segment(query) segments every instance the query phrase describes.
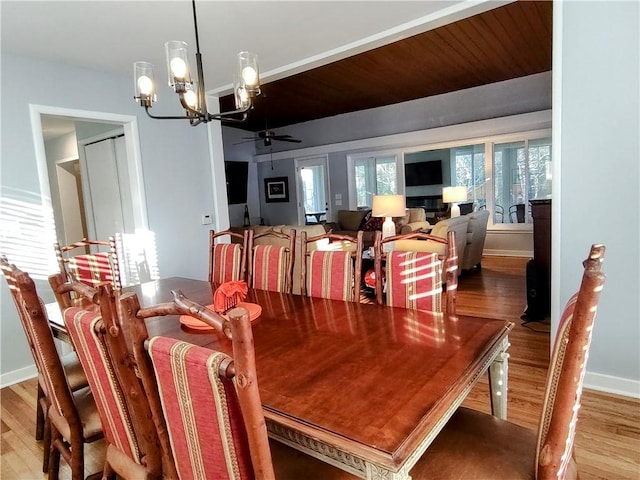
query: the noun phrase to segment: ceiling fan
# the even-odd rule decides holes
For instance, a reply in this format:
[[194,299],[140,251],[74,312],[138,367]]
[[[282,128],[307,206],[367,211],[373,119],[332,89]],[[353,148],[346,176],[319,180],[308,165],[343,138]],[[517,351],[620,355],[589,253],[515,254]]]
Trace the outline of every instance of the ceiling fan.
[[301,140],[293,138],[291,135],[277,135],[274,131],[267,129],[257,132],[257,137],[243,137],[243,139],[248,140],[252,140],[257,141],[262,140],[265,147],[271,146],[273,141],[281,141],[295,143],[301,143]]

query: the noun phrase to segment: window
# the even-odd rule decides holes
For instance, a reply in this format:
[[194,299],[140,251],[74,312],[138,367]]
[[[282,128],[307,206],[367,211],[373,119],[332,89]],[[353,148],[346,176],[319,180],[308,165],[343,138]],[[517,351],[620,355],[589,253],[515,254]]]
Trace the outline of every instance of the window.
[[532,223],[528,200],[548,197],[551,192],[551,138],[528,140],[498,144],[494,144],[493,166],[494,188],[494,223]]
[[452,163],[454,170],[452,176],[455,180],[454,184],[458,186],[466,186],[467,190],[468,202],[473,202],[476,208],[486,205],[485,154],[485,144],[451,148]]
[[398,177],[396,155],[389,155],[391,156],[367,157],[356,159],[354,163],[354,174],[357,206],[358,208],[365,207],[371,208],[373,195],[397,194]]

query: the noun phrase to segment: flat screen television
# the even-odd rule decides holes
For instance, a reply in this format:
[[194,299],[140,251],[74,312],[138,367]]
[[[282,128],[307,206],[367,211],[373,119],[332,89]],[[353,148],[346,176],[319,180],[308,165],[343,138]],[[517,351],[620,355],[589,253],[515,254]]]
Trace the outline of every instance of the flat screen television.
[[442,184],[442,164],[441,160],[434,160],[432,161],[426,161],[410,163],[405,163],[405,186],[412,186],[435,185]]
[[247,202],[248,166],[248,162],[239,162],[225,161],[225,169],[228,204],[241,204]]

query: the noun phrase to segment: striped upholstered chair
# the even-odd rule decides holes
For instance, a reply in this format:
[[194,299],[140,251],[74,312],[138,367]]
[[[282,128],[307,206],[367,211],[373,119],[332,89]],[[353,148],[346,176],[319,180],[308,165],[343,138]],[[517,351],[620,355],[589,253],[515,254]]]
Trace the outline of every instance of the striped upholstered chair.
[[28,332],[27,336],[39,374],[39,379],[46,398],[46,414],[49,439],[49,456],[47,462],[49,479],[57,480],[61,455],[70,466],[72,480],[84,479],[84,444],[100,440],[103,436],[102,427],[92,392],[88,386],[72,390],[70,379],[58,354],[53,335],[43,304],[38,296],[34,282],[29,275],[11,264],[7,271],[3,261],[3,270],[12,280],[10,284],[23,325]]
[[[109,237],[108,241],[88,240],[86,238],[78,242],[65,246],[61,246],[57,243],[53,244],[60,271],[67,279],[78,281],[90,286],[95,286],[106,281],[112,284],[114,289],[119,290],[121,286],[118,255],[117,253],[115,237]],[[107,250],[98,252],[88,253],[91,248]]]
[[561,317],[550,361],[541,419],[537,432],[481,412],[465,408],[459,408],[410,473],[413,478],[459,479],[463,475],[470,478],[495,479],[533,479],[548,480],[576,479],[578,475],[573,448],[583,383],[594,320],[605,277],[601,270],[605,249],[603,245],[592,245],[588,259],[584,263],[584,270],[580,287],[577,293],[569,299]]
[[114,479],[116,474],[122,478],[178,478],[171,458],[164,458],[158,435],[158,430],[152,419],[150,404],[130,357],[116,312],[116,307],[112,286],[107,283],[101,284],[97,290],[74,281],[62,285],[58,282],[51,282],[58,285],[58,289],[72,289],[79,296],[86,296],[92,302],[87,308],[71,307],[63,310],[64,321],[95,396],[107,447],[103,477]]
[[[36,423],[35,440],[43,440],[43,471],[47,472],[48,466],[50,443],[50,433],[47,414],[50,402],[45,393],[44,377],[39,362],[39,355],[36,350],[36,341],[31,324],[23,307],[17,283],[16,272],[16,267],[10,263],[5,256],[0,256],[0,266],[4,275],[11,293],[31,351],[38,373],[38,380],[36,410]],[[68,384],[71,391],[80,390],[88,385],[86,377],[75,352],[70,352],[60,356],[60,363],[64,369]]]
[[293,273],[294,251],[296,232],[292,229],[289,234],[278,232],[271,230],[255,235],[250,232],[249,239],[251,257],[249,275],[249,282],[250,287],[263,290],[291,293],[293,285]]
[[350,236],[338,235],[328,233],[306,239],[306,232],[303,231],[301,240],[303,265],[301,270],[302,276],[301,286],[303,295],[346,301],[359,301],[361,276],[363,232],[359,230],[356,238]]
[[[380,232],[376,232],[375,245],[376,298],[379,304],[384,304],[383,285],[383,278],[386,278],[386,305],[397,306],[412,309],[433,311],[438,312],[442,311],[442,283],[446,282],[446,311],[455,314],[458,280],[458,259],[455,232],[449,231],[446,239],[420,232],[412,232],[407,234],[381,238]],[[383,261],[387,261],[383,273]]]
[[[216,233],[213,229],[210,233],[209,256],[209,273],[208,282],[218,284],[230,281],[246,280],[249,234],[251,230],[245,229],[242,234],[227,230]],[[227,236],[242,243],[220,243],[216,240]]]

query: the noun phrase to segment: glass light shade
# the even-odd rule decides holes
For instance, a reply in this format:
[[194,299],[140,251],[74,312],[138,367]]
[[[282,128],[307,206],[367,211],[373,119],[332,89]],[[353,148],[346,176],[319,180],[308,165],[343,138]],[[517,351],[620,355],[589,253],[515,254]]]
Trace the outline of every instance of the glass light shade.
[[175,88],[176,84],[191,84],[190,72],[188,60],[188,46],[185,42],[179,41],[170,41],[165,43],[166,58],[168,73],[168,82],[170,86]]
[[152,102],[156,100],[154,69],[154,65],[148,62],[139,61],[134,63],[134,75],[135,95],[136,101],[145,100]]
[[260,85],[258,61],[257,55],[251,52],[243,51],[238,54],[238,75],[241,80],[242,85],[244,86],[250,96],[258,93],[260,89]]
[[243,109],[249,107],[251,103],[250,96],[241,79],[240,75],[234,75],[234,93],[235,103],[236,109]]
[[372,215],[376,217],[399,217],[404,216],[406,212],[405,199],[404,195],[375,195],[373,198]]

